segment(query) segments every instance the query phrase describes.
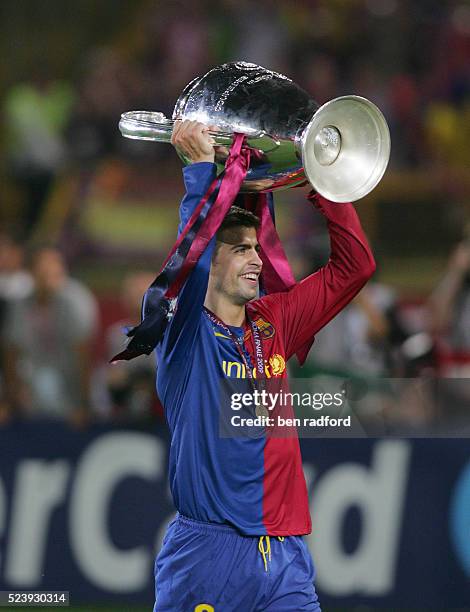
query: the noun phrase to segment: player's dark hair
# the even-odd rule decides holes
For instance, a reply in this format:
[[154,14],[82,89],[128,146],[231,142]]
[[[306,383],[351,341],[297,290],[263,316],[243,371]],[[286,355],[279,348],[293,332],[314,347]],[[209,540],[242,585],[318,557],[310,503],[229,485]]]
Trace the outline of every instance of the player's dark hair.
[[258,217],[251,212],[237,206],[231,206],[216,234],[216,240],[219,242],[233,243],[239,233],[239,228],[254,228],[258,230],[260,225],[260,221]]
[[242,228],[254,228],[258,230],[260,223],[259,218],[251,212],[238,206],[235,205],[230,208],[216,234],[216,245],[211,259],[214,260],[220,247],[221,243],[236,244],[240,241],[240,232]]

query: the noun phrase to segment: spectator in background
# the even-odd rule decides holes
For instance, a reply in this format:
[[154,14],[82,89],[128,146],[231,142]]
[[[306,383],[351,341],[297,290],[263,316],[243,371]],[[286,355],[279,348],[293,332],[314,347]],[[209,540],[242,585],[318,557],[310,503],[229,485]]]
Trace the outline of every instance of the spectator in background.
[[456,412],[462,407],[467,412],[470,401],[470,385],[468,381],[470,377],[470,223],[466,228],[464,240],[458,244],[450,257],[447,269],[443,278],[433,292],[429,300],[429,308],[431,328],[437,339],[439,350],[440,375],[445,378],[457,378],[462,380],[453,382],[443,380],[441,386],[445,400],[446,411]]
[[[347,374],[369,377],[385,377],[393,375],[395,363],[392,351],[408,337],[397,314],[397,295],[392,288],[378,280],[380,265],[374,277],[349,305],[345,308],[315,336],[315,351],[311,351],[306,364],[315,372],[325,372],[340,376]],[[329,260],[330,247],[321,227],[317,226],[311,231],[310,252],[297,253],[298,260],[294,260],[294,268],[304,275],[313,260],[315,269],[319,268]]]
[[[408,385],[400,380],[406,376],[419,377],[417,370],[412,374],[408,373],[413,365],[403,349],[406,340],[414,334],[419,335],[410,328],[402,317],[396,292],[377,278],[380,274],[380,265],[375,276],[346,308],[316,334],[314,351],[310,352],[304,368],[296,370],[295,364],[291,365],[293,375],[302,378],[308,376],[313,382],[315,391],[322,389],[330,391],[345,389],[352,410],[367,432],[381,435],[392,429],[409,432],[411,428],[419,429],[427,426],[432,415],[427,395],[414,393],[419,397],[411,396],[417,384]],[[329,247],[318,227],[311,244],[312,254],[302,257],[308,265],[313,261],[318,268],[328,260]],[[295,261],[296,265],[303,269],[302,261]],[[394,385],[393,377],[401,379]]]
[[5,234],[0,235],[0,327],[1,327],[7,304],[12,300],[24,298],[32,291],[33,286],[33,282],[30,272],[24,269],[24,250],[21,242],[12,236]]
[[470,368],[470,224],[466,232],[466,237],[455,249],[450,258],[445,275],[432,294],[429,301],[432,331],[442,337],[443,342],[453,351],[464,353],[468,353]]
[[[162,408],[155,391],[155,357],[153,353],[149,355],[143,355],[130,361],[121,361],[106,367],[106,385],[108,390],[111,407],[111,415],[114,420],[127,421],[146,420],[157,414],[163,416]],[[125,278],[122,286],[121,299],[126,312],[126,318],[110,327],[106,334],[106,342],[109,358],[121,351],[126,342],[126,338],[123,333],[123,327],[136,325],[140,322],[142,297],[154,279],[155,275],[149,272],[138,272],[129,275]]]
[[31,293],[33,286],[33,281],[29,272],[24,269],[24,251],[21,243],[11,236],[4,234],[0,236],[0,424],[8,420],[8,408],[5,395],[4,380],[3,374],[5,367],[3,360],[3,353],[4,339],[3,335],[4,325],[4,319],[9,305],[12,301],[24,298]]
[[45,417],[64,419],[76,425],[84,425],[89,417],[90,393],[90,379],[92,344],[97,324],[97,305],[94,297],[86,287],[68,276],[63,257],[57,249],[50,247],[41,247],[32,256],[31,269],[34,281],[34,289],[29,295],[11,303],[5,321],[4,329],[5,347],[5,388],[7,400],[11,409],[20,416]]
[[130,64],[114,49],[105,47],[96,49],[87,58],[80,81],[77,86],[76,102],[71,111],[69,121],[66,127],[66,136],[70,151],[70,158],[81,166],[94,168],[108,156],[115,156],[126,146],[117,128],[120,114],[134,105],[140,106],[142,84],[138,68]]
[[394,299],[393,292],[387,287],[381,284],[371,282],[368,287],[361,291],[348,307],[333,321],[317,334],[316,339],[315,364],[319,367],[323,366],[337,368],[370,376],[388,376],[390,363],[388,352],[389,348],[388,341],[390,329],[387,313],[394,305]]
[[6,152],[12,178],[19,188],[24,199],[24,207],[22,225],[26,238],[30,237],[41,215],[53,182],[66,160],[66,151],[63,135],[70,113],[74,97],[72,88],[68,83],[52,78],[49,69],[44,65],[35,65],[34,73],[30,81],[13,85],[6,94],[3,109],[7,138]]
[[282,6],[275,0],[267,0],[263,2],[252,2],[248,0],[225,3],[231,8],[230,15],[232,26],[236,34],[233,44],[234,47],[231,54],[231,61],[238,61],[242,59],[248,62],[252,62],[277,71],[289,73],[289,40],[287,27],[281,12]]

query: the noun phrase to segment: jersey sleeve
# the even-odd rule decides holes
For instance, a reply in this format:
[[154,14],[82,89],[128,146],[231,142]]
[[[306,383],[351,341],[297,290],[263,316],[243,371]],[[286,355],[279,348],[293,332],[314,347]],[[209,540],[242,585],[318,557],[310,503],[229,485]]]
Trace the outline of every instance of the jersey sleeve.
[[[215,236],[211,241],[193,269],[180,292],[177,300],[175,312],[167,328],[159,352],[163,351],[165,358],[184,358],[190,348],[197,333],[200,322],[200,317],[207,289],[212,254],[215,242]],[[179,236],[203,196],[216,176],[216,165],[209,162],[202,162],[189,165],[183,169],[183,174],[186,192],[180,206],[180,223],[178,229]]]
[[315,334],[352,300],[375,271],[375,262],[355,209],[351,203],[343,204],[333,203],[317,195],[315,203],[327,220],[330,237],[330,258],[326,265],[297,284],[287,292],[271,294],[260,299],[255,304],[276,317],[276,326],[282,328],[286,351],[287,360],[307,343],[312,341]]

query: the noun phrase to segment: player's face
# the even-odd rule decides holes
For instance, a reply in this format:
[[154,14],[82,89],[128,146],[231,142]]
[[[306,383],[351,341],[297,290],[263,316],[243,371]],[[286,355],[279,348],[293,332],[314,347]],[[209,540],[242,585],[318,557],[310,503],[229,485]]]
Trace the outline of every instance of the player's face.
[[242,305],[258,296],[259,276],[261,272],[262,262],[259,256],[259,245],[257,240],[255,228],[242,228],[238,233],[238,238],[234,244],[220,243],[215,257],[212,262],[210,276],[210,286],[215,291],[221,293],[233,303],[238,305]]

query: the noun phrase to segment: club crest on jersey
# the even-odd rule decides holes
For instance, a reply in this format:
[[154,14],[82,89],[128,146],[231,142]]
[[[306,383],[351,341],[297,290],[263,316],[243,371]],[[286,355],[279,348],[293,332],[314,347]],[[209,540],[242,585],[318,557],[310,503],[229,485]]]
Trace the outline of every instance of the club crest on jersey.
[[263,338],[266,339],[273,337],[275,333],[275,330],[273,325],[267,321],[260,317],[254,321],[260,332]]
[[269,363],[271,370],[272,375],[276,377],[281,375],[284,371],[286,367],[285,360],[282,355],[278,354],[273,354],[269,359]]

